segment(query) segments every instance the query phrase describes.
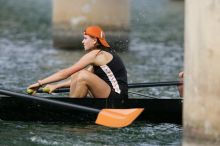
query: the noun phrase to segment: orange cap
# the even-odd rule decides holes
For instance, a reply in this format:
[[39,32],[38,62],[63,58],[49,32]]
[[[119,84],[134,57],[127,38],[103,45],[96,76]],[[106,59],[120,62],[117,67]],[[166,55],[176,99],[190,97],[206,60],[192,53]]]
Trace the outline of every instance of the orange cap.
[[89,35],[93,37],[98,38],[101,44],[106,47],[110,47],[110,46],[107,42],[105,38],[105,35],[103,30],[98,26],[89,26],[89,28],[88,26],[84,32],[85,35]]

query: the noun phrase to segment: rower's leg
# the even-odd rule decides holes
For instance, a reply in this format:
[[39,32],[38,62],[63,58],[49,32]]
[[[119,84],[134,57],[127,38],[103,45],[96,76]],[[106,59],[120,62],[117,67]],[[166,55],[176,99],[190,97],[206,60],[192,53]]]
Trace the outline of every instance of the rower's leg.
[[76,97],[81,98],[79,97],[84,97],[86,96],[88,92],[88,88],[85,83],[85,82],[82,78],[80,74],[83,72],[81,70],[80,72],[75,74],[71,76],[70,92],[70,97]]
[[78,73],[79,74],[74,74],[71,78],[70,93],[70,97],[85,97],[88,93],[88,91],[90,91],[94,97],[99,98],[106,98],[109,96],[111,89],[109,85],[104,81],[98,77],[98,76],[93,73],[90,72],[86,70],[83,70]]

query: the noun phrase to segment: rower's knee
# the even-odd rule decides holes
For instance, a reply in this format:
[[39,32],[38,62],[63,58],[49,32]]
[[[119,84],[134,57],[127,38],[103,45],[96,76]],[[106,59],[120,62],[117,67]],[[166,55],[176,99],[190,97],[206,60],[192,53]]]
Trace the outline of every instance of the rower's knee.
[[72,73],[71,78],[72,80],[77,78],[78,74],[78,72],[77,72],[73,74]]
[[82,71],[79,71],[76,78],[77,82],[80,82],[87,81],[89,77],[88,78],[89,74],[88,76],[88,71],[84,70],[80,70]]

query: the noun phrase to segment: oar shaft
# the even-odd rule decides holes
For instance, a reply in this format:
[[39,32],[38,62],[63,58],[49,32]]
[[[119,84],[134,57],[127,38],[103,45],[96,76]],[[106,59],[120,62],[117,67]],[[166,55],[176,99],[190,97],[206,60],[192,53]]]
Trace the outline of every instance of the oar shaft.
[[167,82],[155,82],[141,83],[136,83],[128,84],[128,88],[137,88],[146,87],[150,87],[165,86],[172,86],[181,85],[184,83],[177,81],[171,81]]
[[0,89],[0,94],[6,95],[8,96],[12,96],[20,98],[29,99],[39,101],[45,103],[53,104],[56,105],[70,108],[75,109],[76,109],[89,112],[98,113],[100,112],[100,110],[88,107],[75,104],[63,102],[57,100],[47,99],[42,97],[32,96],[24,94],[16,93],[11,91]]
[[141,96],[150,98],[155,99],[160,99],[158,97],[152,96],[147,95],[135,92],[128,91],[128,93],[136,95],[140,95]]
[[[132,83],[128,84],[128,88],[137,88],[148,87],[152,87],[167,86],[176,86],[184,84],[182,83],[184,82],[174,81],[168,81],[166,82],[156,82],[140,83]],[[52,92],[56,93],[60,93],[69,92],[69,88],[59,88],[61,89],[56,89],[56,90]],[[43,90],[41,89],[37,91],[39,92],[37,93],[43,93]]]

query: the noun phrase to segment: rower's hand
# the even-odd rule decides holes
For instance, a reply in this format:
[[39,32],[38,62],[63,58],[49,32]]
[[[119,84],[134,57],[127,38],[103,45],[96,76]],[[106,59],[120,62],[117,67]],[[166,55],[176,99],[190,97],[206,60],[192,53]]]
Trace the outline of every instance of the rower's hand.
[[[184,84],[178,86],[178,88],[180,97],[183,97],[183,91],[184,93],[183,89],[184,91],[183,86],[183,85]],[[179,81],[182,82],[184,81],[184,72],[182,72],[184,71],[180,72],[178,76],[179,76]]]
[[183,81],[184,76],[184,72],[182,72],[184,71],[180,72],[178,76],[179,76],[180,81]]
[[43,88],[43,91],[50,94],[59,87],[55,86],[57,85],[48,84]]
[[39,83],[35,83],[27,87],[27,93],[33,95],[35,94],[38,89],[39,89],[41,85]]

